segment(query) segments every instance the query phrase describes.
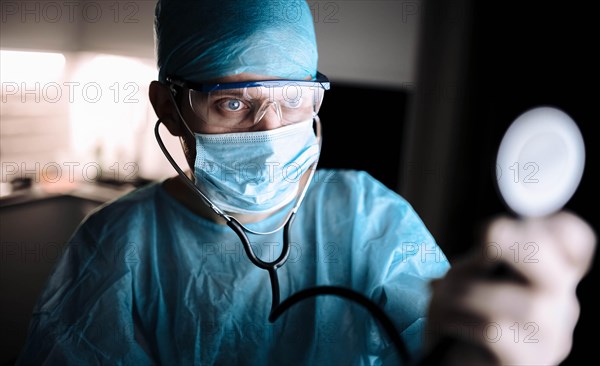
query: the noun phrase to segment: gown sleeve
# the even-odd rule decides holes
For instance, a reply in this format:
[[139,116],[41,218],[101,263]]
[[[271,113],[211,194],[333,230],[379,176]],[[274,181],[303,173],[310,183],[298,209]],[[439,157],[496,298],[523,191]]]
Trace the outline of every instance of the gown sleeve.
[[[450,267],[449,261],[413,207],[402,197],[363,171],[355,179],[355,186],[363,187],[357,190],[357,215],[355,222],[360,229],[355,231],[355,237],[352,262],[358,267],[363,267],[362,273],[368,273],[362,286],[369,297],[378,304],[394,324],[402,339],[412,360],[418,359],[422,350],[427,311],[429,306],[430,294],[429,284],[431,280],[443,277]],[[378,324],[372,320],[367,327],[368,340],[367,348],[371,364],[383,364],[400,365],[399,355]],[[367,225],[358,225],[362,222]]]

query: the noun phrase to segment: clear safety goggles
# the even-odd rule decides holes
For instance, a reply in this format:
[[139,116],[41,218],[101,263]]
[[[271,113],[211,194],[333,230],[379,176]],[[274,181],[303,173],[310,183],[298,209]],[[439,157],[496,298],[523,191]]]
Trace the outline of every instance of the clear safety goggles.
[[326,76],[318,72],[316,78],[312,80],[265,80],[229,83],[205,84],[183,82],[167,77],[168,82],[188,89],[189,103],[195,115],[206,124],[231,129],[247,129],[257,124],[268,114],[275,118],[283,125],[287,125],[305,121],[314,117],[318,112],[322,103],[325,90],[330,89],[330,82]]

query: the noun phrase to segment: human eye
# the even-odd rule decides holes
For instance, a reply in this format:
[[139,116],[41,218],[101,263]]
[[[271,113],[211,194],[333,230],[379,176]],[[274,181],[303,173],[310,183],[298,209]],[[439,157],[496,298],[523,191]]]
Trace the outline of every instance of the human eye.
[[221,110],[225,112],[242,112],[250,108],[250,106],[246,104],[243,100],[236,98],[223,98],[216,103],[217,107]]

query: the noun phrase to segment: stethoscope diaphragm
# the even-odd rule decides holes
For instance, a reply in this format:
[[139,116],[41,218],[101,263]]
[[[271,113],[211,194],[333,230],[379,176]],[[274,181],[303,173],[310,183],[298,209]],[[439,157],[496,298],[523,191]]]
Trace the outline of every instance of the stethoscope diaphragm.
[[496,177],[499,190],[505,202],[514,213],[526,217],[541,217],[559,210],[566,204],[576,190],[582,177],[585,163],[585,151],[583,139],[579,129],[571,117],[562,111],[552,107],[537,107],[524,112],[511,124],[502,139],[497,156]]

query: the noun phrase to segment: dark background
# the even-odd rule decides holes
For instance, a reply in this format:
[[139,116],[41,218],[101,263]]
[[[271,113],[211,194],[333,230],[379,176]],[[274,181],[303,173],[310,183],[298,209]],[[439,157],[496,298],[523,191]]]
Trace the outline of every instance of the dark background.
[[[383,89],[338,83],[333,79],[320,114],[323,126],[323,152],[319,166],[364,169],[412,202],[427,224],[429,216],[441,218],[431,230],[452,262],[476,243],[476,229],[487,219],[506,210],[496,190],[494,173],[496,152],[503,134],[514,119],[529,108],[541,105],[550,105],[561,109],[574,119],[582,132],[586,146],[586,167],[580,187],[565,208],[573,211],[589,222],[598,234],[595,188],[600,185],[594,171],[598,165],[598,148],[594,141],[598,119],[598,59],[597,14],[591,3],[522,3],[458,1],[451,4],[439,5],[430,3],[424,10],[417,81],[412,88]],[[594,357],[598,302],[593,285],[598,277],[598,260],[596,256],[591,270],[579,285],[577,293],[581,303],[581,316],[575,331],[573,351],[561,365],[582,365]],[[434,213],[435,207],[421,199],[427,187],[441,187],[444,212]],[[437,165],[435,157],[447,154],[444,144],[434,143],[449,138],[453,149],[446,169]],[[431,121],[435,109],[450,112]],[[417,154],[431,155],[413,166]],[[420,129],[421,135],[408,132]]]

